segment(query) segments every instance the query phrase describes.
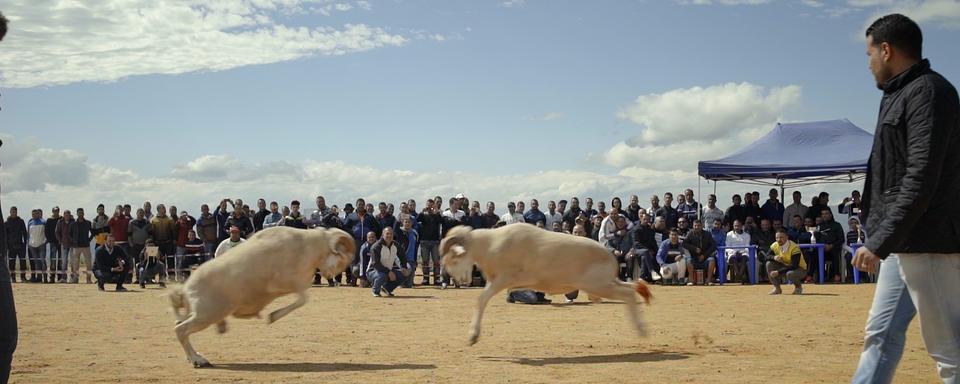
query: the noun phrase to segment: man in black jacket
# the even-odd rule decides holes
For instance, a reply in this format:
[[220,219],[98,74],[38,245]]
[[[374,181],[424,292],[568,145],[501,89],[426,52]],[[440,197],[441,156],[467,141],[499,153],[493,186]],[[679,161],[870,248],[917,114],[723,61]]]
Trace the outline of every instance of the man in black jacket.
[[922,58],[922,34],[917,24],[903,15],[894,14],[880,17],[866,30],[866,43],[870,69],[883,96],[864,188],[863,214],[866,219],[867,242],[855,254],[854,265],[861,270],[876,272],[882,258],[873,304],[867,323],[864,351],[853,382],[890,382],[903,349],[906,330],[914,314],[919,313],[921,331],[928,351],[937,363],[940,378],[945,382],[958,382],[960,361],[960,279],[957,274],[960,263],[960,175],[960,151],[960,102],[955,88],[943,77],[931,69],[929,61]]
[[56,206],[52,208],[52,216],[45,221],[44,228],[44,233],[49,246],[48,254],[50,262],[49,282],[54,283],[57,272],[65,269],[66,255],[61,252],[61,244],[56,233],[56,227],[61,218],[60,213],[60,208]]
[[[13,354],[16,348],[18,336],[17,320],[13,295],[6,265],[0,262],[0,383],[7,383],[9,376]],[[0,40],[2,40],[7,31],[7,19],[0,12]],[[0,222],[0,251],[5,250],[7,245],[4,227]]]
[[132,267],[132,261],[122,248],[115,246],[115,239],[112,234],[108,234],[105,241],[104,246],[97,249],[93,268],[97,281],[98,291],[104,291],[104,285],[109,282],[116,283],[116,292],[122,292],[128,291],[123,286],[127,276],[130,272]]
[[439,248],[441,225],[441,215],[439,211],[435,206],[435,201],[428,198],[425,209],[417,216],[417,220],[420,227],[420,256],[421,258],[423,279],[421,285],[430,286],[430,278],[432,270],[434,285],[441,285],[440,260]]
[[14,272],[18,258],[20,261],[20,270],[21,282],[27,282],[26,276],[27,264],[26,250],[27,238],[27,231],[25,222],[18,215],[18,211],[17,207],[11,207],[9,211],[10,215],[6,220],[5,224],[6,248],[6,253],[10,275],[11,282],[16,282]]

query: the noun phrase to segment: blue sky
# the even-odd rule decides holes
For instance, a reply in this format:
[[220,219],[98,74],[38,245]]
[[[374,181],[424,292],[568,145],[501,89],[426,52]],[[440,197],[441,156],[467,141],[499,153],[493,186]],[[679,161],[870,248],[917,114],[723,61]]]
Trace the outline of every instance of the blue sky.
[[[349,200],[351,192],[386,199],[419,198],[425,189],[448,194],[463,190],[497,201],[534,195],[561,198],[580,193],[600,196],[676,189],[696,184],[695,161],[723,156],[770,129],[776,121],[806,121],[845,118],[872,132],[880,96],[869,73],[861,35],[865,25],[877,15],[896,9],[919,20],[925,34],[924,54],[947,79],[960,79],[960,55],[954,46],[960,34],[960,4],[956,1],[690,1],[583,2],[565,1],[261,1],[148,3],[118,13],[111,1],[91,2],[67,9],[57,1],[9,1],[2,10],[11,20],[11,35],[0,45],[1,131],[9,143],[0,154],[4,164],[4,188],[14,200],[45,207],[50,199],[88,204],[101,199],[136,200],[140,198],[183,200],[191,205],[220,195],[262,194],[305,199],[319,192]],[[183,186],[195,185],[200,191],[183,192]]]

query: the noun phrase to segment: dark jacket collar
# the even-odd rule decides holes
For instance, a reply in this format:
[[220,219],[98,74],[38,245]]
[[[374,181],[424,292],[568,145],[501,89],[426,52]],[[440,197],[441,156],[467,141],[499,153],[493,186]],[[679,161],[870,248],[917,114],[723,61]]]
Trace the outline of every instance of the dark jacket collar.
[[901,89],[909,83],[930,69],[930,64],[928,59],[923,59],[906,70],[883,83],[882,88],[885,94],[889,94],[894,93]]

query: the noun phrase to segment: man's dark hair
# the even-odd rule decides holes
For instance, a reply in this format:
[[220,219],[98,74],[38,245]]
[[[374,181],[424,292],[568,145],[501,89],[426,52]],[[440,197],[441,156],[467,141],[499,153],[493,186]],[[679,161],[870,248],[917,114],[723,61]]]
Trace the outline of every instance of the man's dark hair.
[[8,20],[1,12],[0,14],[0,41],[3,41],[2,40],[6,34],[8,29]]
[[866,29],[865,36],[873,37],[873,45],[877,46],[885,42],[894,47],[902,51],[911,58],[918,59],[922,58],[922,32],[918,25],[911,19],[901,14],[891,14],[879,18]]

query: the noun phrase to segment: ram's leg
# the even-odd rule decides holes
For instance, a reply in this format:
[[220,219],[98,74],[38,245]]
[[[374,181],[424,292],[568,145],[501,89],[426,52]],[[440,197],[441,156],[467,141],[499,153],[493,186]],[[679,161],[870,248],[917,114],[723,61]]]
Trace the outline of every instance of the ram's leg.
[[604,298],[622,301],[626,304],[627,315],[634,325],[637,332],[641,337],[647,336],[646,324],[642,321],[639,312],[639,306],[637,302],[637,295],[634,284],[627,283],[615,280],[606,282],[598,282],[597,285],[581,288],[586,291],[591,295],[599,296]]
[[488,280],[484,290],[478,298],[474,315],[470,328],[469,345],[473,345],[478,341],[480,333],[483,314],[491,298],[508,287],[505,282],[510,280],[509,276],[500,275],[494,280]]
[[275,322],[281,318],[285,316],[294,310],[304,305],[307,301],[308,297],[305,291],[301,291],[296,293],[298,299],[289,305],[282,308],[276,310],[269,314],[268,319],[268,324]]

